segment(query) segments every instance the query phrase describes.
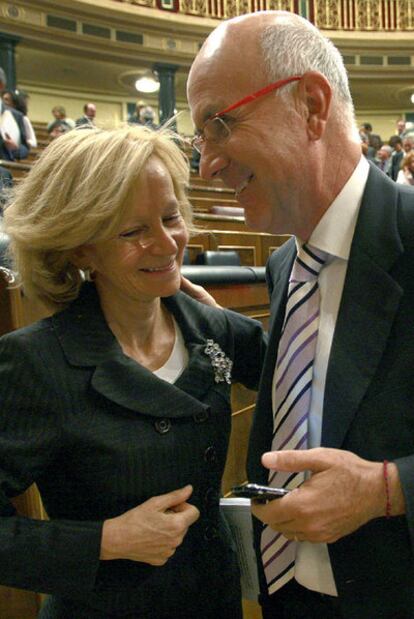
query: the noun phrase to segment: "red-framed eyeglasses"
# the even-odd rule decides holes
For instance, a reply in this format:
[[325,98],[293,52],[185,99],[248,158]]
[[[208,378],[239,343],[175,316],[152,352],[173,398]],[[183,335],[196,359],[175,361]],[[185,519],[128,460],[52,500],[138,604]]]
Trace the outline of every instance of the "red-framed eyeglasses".
[[300,80],[302,76],[292,76],[292,77],[281,79],[245,97],[233,104],[207,118],[202,129],[194,137],[192,141],[192,145],[199,153],[206,140],[216,144],[223,144],[228,140],[231,134],[231,130],[222,117],[232,111],[272,92],[292,82]]

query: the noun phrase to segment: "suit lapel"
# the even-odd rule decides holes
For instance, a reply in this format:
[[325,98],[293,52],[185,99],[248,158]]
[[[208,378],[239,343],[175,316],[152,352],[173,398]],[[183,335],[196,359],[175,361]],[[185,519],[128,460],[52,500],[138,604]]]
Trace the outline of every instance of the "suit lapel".
[[352,244],[345,283],[333,340],[326,381],[322,435],[322,445],[340,447],[358,408],[374,376],[383,355],[402,293],[400,286],[395,282],[389,272],[403,250],[397,228],[397,206],[398,194],[394,183],[383,178],[380,172],[371,167]]
[[272,265],[272,269],[277,275],[275,280],[271,285],[271,305],[269,329],[269,343],[264,363],[257,407],[263,406],[272,411],[272,386],[274,370],[276,361],[280,334],[283,324],[289,278],[292,266],[296,253],[296,246],[293,238],[273,257],[281,260],[278,265]]

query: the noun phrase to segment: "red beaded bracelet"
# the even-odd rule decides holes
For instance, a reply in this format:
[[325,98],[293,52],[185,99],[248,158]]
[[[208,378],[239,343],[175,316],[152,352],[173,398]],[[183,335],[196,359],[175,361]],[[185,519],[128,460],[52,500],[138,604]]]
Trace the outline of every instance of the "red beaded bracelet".
[[391,509],[390,490],[389,486],[388,467],[388,461],[384,459],[383,464],[383,476],[385,484],[386,503],[385,510],[385,516],[388,520],[391,516]]

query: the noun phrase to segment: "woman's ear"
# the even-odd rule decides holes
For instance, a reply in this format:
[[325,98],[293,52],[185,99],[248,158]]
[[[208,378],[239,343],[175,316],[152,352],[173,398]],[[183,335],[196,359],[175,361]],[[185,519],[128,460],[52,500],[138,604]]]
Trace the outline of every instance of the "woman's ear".
[[307,128],[309,139],[315,141],[320,139],[323,135],[329,115],[332,98],[332,89],[327,79],[320,73],[315,71],[311,71],[304,74],[299,83],[298,91],[307,112]]
[[83,245],[75,249],[70,252],[69,257],[70,262],[75,265],[79,269],[84,270],[92,268],[91,262],[91,258],[89,254],[88,249],[86,245]]

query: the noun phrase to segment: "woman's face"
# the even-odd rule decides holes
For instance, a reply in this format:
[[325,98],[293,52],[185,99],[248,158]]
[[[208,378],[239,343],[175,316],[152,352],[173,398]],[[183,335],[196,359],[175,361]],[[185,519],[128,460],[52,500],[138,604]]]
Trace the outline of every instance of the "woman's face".
[[135,185],[128,200],[126,213],[114,237],[108,240],[84,246],[83,255],[86,264],[94,272],[96,285],[99,293],[114,302],[123,300],[148,301],[158,297],[166,297],[176,293],[180,286],[180,271],[185,247],[188,241],[188,231],[181,214],[171,177],[165,165],[156,157],[151,157]]

